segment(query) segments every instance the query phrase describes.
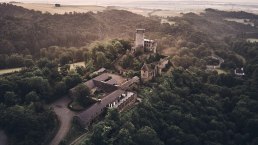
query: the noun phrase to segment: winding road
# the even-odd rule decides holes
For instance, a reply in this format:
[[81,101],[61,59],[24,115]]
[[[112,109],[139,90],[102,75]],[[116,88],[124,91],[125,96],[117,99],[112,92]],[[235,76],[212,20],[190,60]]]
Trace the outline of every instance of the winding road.
[[57,101],[50,106],[54,109],[54,111],[58,117],[58,118],[60,122],[60,127],[57,133],[53,139],[50,143],[49,145],[58,145],[67,134],[68,133],[71,126],[71,123],[73,118],[75,114],[75,112],[70,111],[67,107],[68,103],[72,100],[71,99],[67,97],[63,97],[63,98]]

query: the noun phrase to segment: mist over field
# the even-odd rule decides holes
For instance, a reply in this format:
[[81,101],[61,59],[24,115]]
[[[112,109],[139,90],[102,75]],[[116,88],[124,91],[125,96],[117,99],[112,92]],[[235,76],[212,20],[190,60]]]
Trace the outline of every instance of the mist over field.
[[[63,5],[90,5],[111,6],[117,6],[131,8],[157,9],[167,10],[171,10],[179,12],[190,12],[203,10],[207,8],[213,8],[223,10],[245,11],[251,12],[254,13],[258,13],[258,2],[255,0],[248,0],[244,1],[238,0],[158,0],[160,1],[154,0],[142,0],[138,1],[134,0],[122,0],[124,1],[116,0],[86,0],[88,1],[80,0],[76,0],[72,1],[66,0],[47,0],[49,1],[43,0],[18,0],[15,2],[30,3],[35,3],[50,4],[59,3]],[[10,1],[4,0],[0,0],[0,2],[8,2]]]
[[[81,5],[86,4],[101,4],[99,5],[106,4],[111,5],[132,3],[151,2],[189,2],[196,3],[196,4],[204,2],[208,3],[211,2],[215,2],[234,3],[248,4],[253,3],[258,3],[257,0],[244,0],[246,1],[240,0],[158,0],[160,1],[154,0],[139,0],[141,1],[133,0],[122,0],[124,1],[118,0],[86,0],[88,1],[82,0],[72,0],[74,1],[66,0],[29,0],[17,0],[17,2],[34,3],[59,3],[76,5],[77,4]],[[0,0],[0,2],[10,2],[7,0]]]

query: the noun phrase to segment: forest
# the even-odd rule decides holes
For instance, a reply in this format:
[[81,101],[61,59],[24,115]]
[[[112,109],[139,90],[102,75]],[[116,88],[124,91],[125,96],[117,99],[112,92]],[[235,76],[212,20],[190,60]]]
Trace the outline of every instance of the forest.
[[[0,68],[7,68],[24,67],[20,72],[8,74],[0,76],[0,129],[5,131],[8,137],[10,145],[23,145],[48,144],[53,137],[58,126],[58,119],[49,105],[54,101],[68,94],[69,89],[91,78],[90,74],[99,68],[106,67],[115,72],[113,62],[132,48],[135,28],[145,28],[148,36],[158,42],[158,49],[160,53],[166,49],[174,52],[171,56],[173,68],[168,73],[158,77],[147,84],[142,84],[136,90],[143,101],[130,110],[121,113],[113,109],[109,110],[102,121],[96,123],[89,132],[90,136],[81,143],[85,145],[208,145],[258,145],[258,139],[258,54],[258,43],[253,43],[246,41],[250,33],[258,34],[257,26],[258,16],[244,12],[226,12],[212,9],[208,9],[199,15],[192,13],[185,14],[180,17],[168,17],[168,21],[174,21],[174,25],[160,23],[161,17],[147,17],[120,10],[109,10],[97,13],[68,13],[63,15],[44,13],[37,11],[29,10],[9,4],[0,4]],[[135,60],[133,56],[129,55],[122,60],[121,67],[139,71],[142,62]],[[220,66],[224,73],[206,70],[206,65],[219,63],[210,58],[211,55],[217,55],[226,61]],[[241,18],[254,22],[255,26],[246,25],[235,22],[226,21],[225,18]],[[86,68],[77,67],[74,71],[69,71],[69,63],[84,61]],[[243,67],[246,76],[235,76],[234,69]]]
[[[185,29],[179,29],[180,26],[176,26],[162,25],[167,28],[162,30],[166,33],[176,36],[185,37],[185,42],[181,41],[177,55],[173,57],[174,69],[170,74],[162,76],[139,88],[138,91],[144,101],[130,111],[123,113],[118,113],[117,110],[109,110],[104,120],[95,125],[91,136],[82,143],[84,145],[121,145],[125,144],[132,145],[216,145],[234,145],[238,144],[249,145],[256,145],[258,142],[258,115],[258,97],[257,84],[258,72],[258,44],[247,42],[241,33],[253,31],[254,33],[258,30],[240,24],[234,23],[230,25],[222,19],[227,16],[235,18],[237,14],[241,14],[241,18],[248,18],[257,19],[253,15],[241,12],[223,12],[209,9],[201,16],[194,14],[188,14],[179,18],[169,18],[179,23]],[[207,58],[207,57],[214,53],[224,58],[225,62],[221,67],[230,73],[219,74],[216,72],[210,72],[204,71]],[[247,76],[239,77],[234,75],[233,69],[238,67],[243,67]],[[240,53],[245,59],[244,61],[237,57]],[[216,23],[210,23],[216,18],[221,21]],[[208,30],[202,25],[209,25]],[[215,33],[218,29],[223,29]]]
[[236,77],[230,74],[218,74],[204,72],[195,67],[185,71],[182,67],[174,70],[170,75],[161,77],[152,82],[153,83],[138,90],[144,101],[132,110],[128,112],[120,114],[115,110],[111,110],[106,116],[105,120],[95,125],[92,136],[88,140],[84,141],[83,145],[109,145],[107,144],[122,145],[124,144],[133,145],[199,145],[203,144],[218,145],[236,145],[234,144],[256,145],[258,142],[257,132],[258,128],[258,101],[257,97],[258,93],[258,85],[257,81],[258,77],[257,59],[257,55],[251,57],[248,51],[257,54],[258,50],[258,45],[244,42],[236,42],[231,49],[236,50],[248,57],[247,76],[243,78]]
[[[47,144],[55,134],[59,123],[55,114],[50,106],[52,102],[67,95],[70,89],[83,82],[84,79],[87,79],[88,75],[97,69],[102,67],[106,67],[110,66],[112,61],[116,59],[118,54],[126,50],[130,45],[125,41],[112,40],[104,43],[97,42],[92,44],[89,48],[91,51],[86,50],[81,59],[85,61],[86,67],[76,67],[74,71],[69,71],[70,66],[68,65],[69,61],[75,59],[76,55],[72,58],[66,56],[73,56],[68,49],[65,51],[61,51],[65,48],[60,48],[58,47],[50,50],[52,51],[56,49],[56,52],[62,52],[59,59],[51,59],[51,56],[58,55],[54,53],[48,54],[49,50],[44,50],[44,56],[40,59],[36,61],[30,66],[25,68],[18,73],[8,74],[0,76],[0,102],[1,106],[0,115],[0,128],[4,130],[11,141],[10,145],[33,145],[38,144],[39,140],[43,144]],[[91,100],[86,98],[87,97],[83,88],[79,88],[77,93],[81,95],[78,99],[79,103],[83,106],[91,105]]]

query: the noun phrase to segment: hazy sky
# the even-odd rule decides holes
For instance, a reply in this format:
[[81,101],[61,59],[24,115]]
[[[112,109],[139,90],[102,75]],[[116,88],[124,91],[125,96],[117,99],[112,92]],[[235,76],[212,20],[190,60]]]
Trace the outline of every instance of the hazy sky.
[[[250,3],[258,3],[258,0],[13,0],[14,1],[24,2],[37,3],[57,3],[74,4],[89,4],[89,3],[93,4],[97,4],[114,3],[124,3],[138,1],[206,1],[223,2],[228,2],[235,3],[233,2]],[[12,1],[12,0],[0,0],[0,2],[5,2]]]

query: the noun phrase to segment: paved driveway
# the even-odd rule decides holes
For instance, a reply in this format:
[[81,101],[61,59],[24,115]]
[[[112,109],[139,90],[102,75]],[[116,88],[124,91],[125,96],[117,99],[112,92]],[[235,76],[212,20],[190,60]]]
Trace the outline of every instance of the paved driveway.
[[58,118],[60,122],[60,127],[57,133],[51,142],[50,145],[58,145],[64,137],[65,137],[69,130],[70,129],[73,117],[75,114],[74,112],[70,111],[67,107],[68,103],[72,100],[70,98],[66,97],[65,97],[61,99],[52,104],[51,107],[53,107],[54,111],[58,117]]
[[0,145],[7,145],[7,140],[8,140],[6,135],[3,130],[0,130]]

